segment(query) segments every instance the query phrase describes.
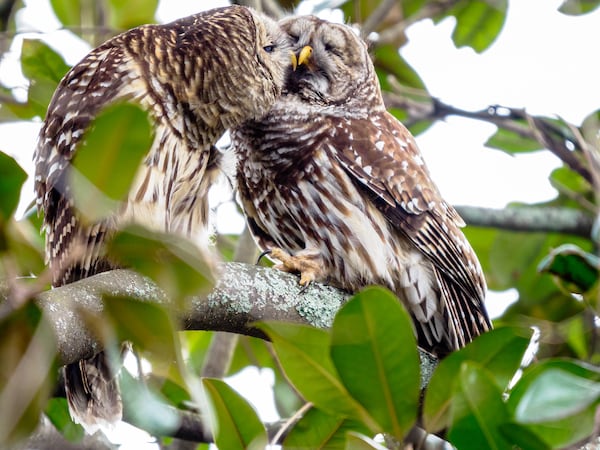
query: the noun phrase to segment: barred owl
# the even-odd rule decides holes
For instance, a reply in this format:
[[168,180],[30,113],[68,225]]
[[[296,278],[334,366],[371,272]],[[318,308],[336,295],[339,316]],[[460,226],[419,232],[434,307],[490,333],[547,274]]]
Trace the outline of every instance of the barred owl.
[[[34,157],[36,166],[35,185],[38,207],[45,212],[46,254],[53,276],[53,286],[59,286],[113,268],[115,264],[102,255],[102,246],[115,227],[126,221],[136,222],[158,230],[177,233],[198,241],[202,240],[207,228],[207,191],[218,171],[219,157],[214,145],[226,129],[265,114],[281,92],[286,66],[290,66],[288,38],[275,22],[240,5],[210,10],[163,25],[145,25],[120,34],[92,51],[68,72],[59,85],[50,103]],[[85,224],[75,209],[69,178],[70,161],[92,120],[105,106],[118,101],[134,102],[149,112],[153,122],[153,143],[137,174],[127,199],[118,213],[99,223]],[[92,358],[66,367],[66,384],[71,413],[77,421],[90,426],[120,420],[122,410],[118,388],[102,352]]]
[[491,326],[484,304],[486,285],[478,260],[460,228],[464,223],[454,208],[445,202],[433,181],[412,135],[384,106],[377,76],[366,46],[348,26],[331,23],[309,16],[282,20],[280,24],[291,38],[297,66],[287,77],[282,95],[265,118],[248,122],[234,131],[232,139],[238,157],[237,180],[239,195],[249,226],[259,246],[268,250],[280,269],[301,274],[300,284],[306,285],[314,280],[327,282],[352,292],[371,284],[385,285],[399,296],[412,316],[420,346],[442,357],[466,344]]

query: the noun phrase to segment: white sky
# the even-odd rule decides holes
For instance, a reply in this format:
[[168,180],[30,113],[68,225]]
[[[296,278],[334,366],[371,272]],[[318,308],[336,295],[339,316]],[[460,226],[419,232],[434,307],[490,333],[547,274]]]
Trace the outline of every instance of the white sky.
[[[408,31],[409,42],[402,50],[403,55],[422,77],[431,94],[452,105],[466,109],[478,110],[494,104],[519,108],[524,107],[532,114],[557,115],[578,125],[586,115],[600,107],[598,43],[600,39],[600,11],[584,16],[570,17],[556,12],[561,0],[511,0],[507,21],[499,37],[489,50],[480,55],[467,48],[455,49],[450,38],[454,22],[451,18],[437,25],[427,20],[414,25]],[[495,131],[493,126],[459,118],[450,118],[437,124],[417,139],[434,178],[449,203],[501,207],[512,201],[534,202],[547,200],[556,195],[547,180],[550,171],[561,163],[547,151],[514,157],[484,147],[483,143]],[[27,29],[47,32],[51,45],[65,55],[70,64],[77,62],[89,49],[76,39],[65,39],[66,33],[53,31],[60,26],[49,8],[47,0],[25,0],[28,7],[19,17],[19,22],[27,25]],[[39,125],[28,123],[0,125],[0,149],[15,156],[27,171],[31,171],[31,158]],[[164,22],[212,7],[228,4],[224,1],[169,0],[160,2],[158,17]],[[24,80],[18,76],[18,60],[19,50],[16,46],[0,67],[0,79],[15,87],[24,86]],[[491,293],[486,304],[494,317],[504,308],[507,299],[514,298],[514,293],[502,296]],[[33,199],[32,188],[30,183],[24,189],[23,202]],[[231,222],[231,214],[225,213],[224,221]],[[236,221],[233,228],[239,228],[241,221]]]

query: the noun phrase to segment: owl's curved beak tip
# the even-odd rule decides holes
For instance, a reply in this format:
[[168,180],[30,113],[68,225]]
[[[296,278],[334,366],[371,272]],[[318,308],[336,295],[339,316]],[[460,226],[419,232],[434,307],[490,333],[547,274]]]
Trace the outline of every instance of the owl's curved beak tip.
[[311,46],[306,45],[299,52],[298,56],[293,52],[291,52],[291,60],[294,72],[297,68],[297,67],[303,64],[308,65],[308,62],[312,54],[313,50]]

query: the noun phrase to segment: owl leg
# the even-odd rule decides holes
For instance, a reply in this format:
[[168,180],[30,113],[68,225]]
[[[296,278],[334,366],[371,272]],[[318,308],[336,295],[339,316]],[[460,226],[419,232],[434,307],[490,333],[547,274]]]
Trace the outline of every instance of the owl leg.
[[323,270],[323,265],[318,254],[311,252],[301,252],[294,257],[280,248],[272,248],[270,254],[271,257],[281,262],[273,267],[286,272],[301,273],[300,285],[307,286],[314,281],[319,281],[325,278],[325,274]]

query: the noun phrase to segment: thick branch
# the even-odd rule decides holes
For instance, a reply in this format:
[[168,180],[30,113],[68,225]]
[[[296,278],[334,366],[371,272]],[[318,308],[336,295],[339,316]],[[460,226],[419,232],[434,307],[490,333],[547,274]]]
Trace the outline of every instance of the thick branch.
[[555,232],[575,235],[590,238],[594,217],[579,210],[567,208],[533,207],[511,207],[500,209],[496,209],[468,206],[456,206],[457,210],[467,224],[482,227],[489,227],[516,231],[539,232]]

